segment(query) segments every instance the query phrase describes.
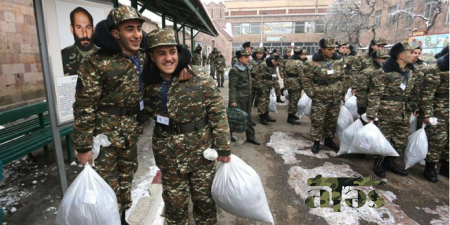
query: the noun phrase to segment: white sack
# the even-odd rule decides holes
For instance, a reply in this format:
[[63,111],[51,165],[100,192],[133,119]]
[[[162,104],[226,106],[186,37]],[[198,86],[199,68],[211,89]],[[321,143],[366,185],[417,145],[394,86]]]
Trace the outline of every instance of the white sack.
[[398,154],[381,132],[373,123],[369,123],[362,128],[358,131],[354,138],[351,146],[348,153],[365,154],[379,155],[384,156],[399,156]]
[[356,121],[352,123],[349,127],[345,129],[340,140],[340,148],[338,154],[339,155],[346,154],[350,148],[351,145],[356,134],[363,126],[363,125],[360,119],[357,119]]
[[347,108],[345,105],[341,106],[337,122],[336,131],[337,134],[339,138],[340,140],[345,129],[351,125],[354,121],[353,117],[351,113]]
[[404,153],[405,166],[405,170],[413,166],[426,158],[428,150],[428,142],[426,133],[424,129],[425,125],[420,129],[415,132],[408,137],[408,143]]

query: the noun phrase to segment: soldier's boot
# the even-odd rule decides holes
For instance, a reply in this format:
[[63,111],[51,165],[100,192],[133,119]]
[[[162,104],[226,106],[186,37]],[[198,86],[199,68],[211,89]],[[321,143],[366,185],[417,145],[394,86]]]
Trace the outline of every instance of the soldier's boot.
[[284,96],[284,92],[285,88],[281,88],[280,92],[281,96]]
[[398,167],[397,166],[395,163],[395,157],[391,156],[386,156],[384,162],[384,167],[385,169],[390,171],[398,175],[403,176],[407,176],[408,174],[409,173],[405,170]]
[[449,163],[448,161],[444,161],[441,166],[439,172],[439,174],[448,178],[449,176]]
[[300,118],[294,114],[292,114],[292,116],[295,120],[299,120]]
[[280,96],[277,96],[277,98],[276,102],[279,103],[284,103],[284,101],[282,101]]
[[224,81],[222,79],[221,83],[221,87],[225,87],[223,85]]
[[330,147],[331,148],[336,151],[340,150],[339,149],[339,145],[338,147],[333,141],[332,138],[325,138],[324,142],[324,146]]
[[319,152],[320,142],[321,141],[314,141],[314,145],[312,146],[311,151],[312,153],[317,154]]
[[265,114],[261,114],[259,115],[261,124],[266,125],[268,125],[268,121],[267,123]]
[[252,126],[256,126],[258,124],[254,123],[256,122],[250,121],[250,123]]
[[296,125],[300,125],[300,122],[295,120],[294,114],[288,114],[287,123],[290,123]]
[[246,141],[253,144],[257,145],[261,145],[261,143],[254,137],[250,138],[247,138]]
[[125,209],[121,216],[121,225],[129,225],[126,220],[125,217]]
[[426,164],[425,169],[423,175],[425,179],[433,183],[437,183],[437,174],[435,170],[436,163],[434,162],[430,162],[426,161]]
[[266,121],[269,122],[276,122],[276,119],[273,118],[269,116],[269,112],[267,112],[265,113],[266,119]]
[[379,156],[381,157],[376,158],[374,164],[373,170],[376,175],[381,178],[385,178],[386,177],[385,170],[383,165],[384,157],[383,157]]
[[232,142],[236,142],[237,140],[232,134],[232,132],[230,132],[231,140]]

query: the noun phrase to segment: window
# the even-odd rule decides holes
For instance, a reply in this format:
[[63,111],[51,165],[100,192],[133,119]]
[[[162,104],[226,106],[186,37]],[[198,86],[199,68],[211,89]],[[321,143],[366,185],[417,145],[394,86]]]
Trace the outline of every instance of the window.
[[447,15],[446,20],[446,24],[449,24],[450,16],[449,12],[450,14],[450,10],[449,9]]
[[325,33],[325,25],[324,21],[316,21],[315,26],[315,31],[313,32],[318,33]]
[[424,15],[426,18],[430,18],[433,17],[434,14],[435,0],[426,0],[425,7]]
[[390,25],[394,24],[395,20],[395,16],[396,6],[392,6],[388,8],[388,17],[387,24]]
[[295,22],[295,33],[305,33],[305,22]]
[[250,34],[260,34],[261,32],[261,28],[260,23],[250,23]]
[[260,23],[237,23],[233,24],[233,34],[235,35],[239,35],[256,34],[260,34]]
[[[412,13],[413,11],[414,6],[414,2],[412,1],[407,1],[409,2],[405,2],[405,8],[404,10],[409,13]],[[412,21],[413,17],[411,15],[407,14],[405,14],[404,19],[405,23],[410,22]]]
[[375,25],[376,27],[380,27],[381,23],[381,10],[379,10],[375,12]]

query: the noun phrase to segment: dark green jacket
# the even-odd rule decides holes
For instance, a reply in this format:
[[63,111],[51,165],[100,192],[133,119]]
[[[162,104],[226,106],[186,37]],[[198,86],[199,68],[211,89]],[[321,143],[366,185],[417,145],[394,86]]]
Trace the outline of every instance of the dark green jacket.
[[250,71],[249,67],[244,67],[241,63],[237,62],[229,72],[229,103],[237,103],[237,107],[242,110],[250,114],[251,106],[251,85],[252,87]]

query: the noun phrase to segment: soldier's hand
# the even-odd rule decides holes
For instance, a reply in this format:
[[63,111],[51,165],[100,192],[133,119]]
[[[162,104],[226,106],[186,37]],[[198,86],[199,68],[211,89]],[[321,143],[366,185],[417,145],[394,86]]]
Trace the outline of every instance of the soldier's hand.
[[430,123],[430,118],[429,117],[425,117],[424,119],[423,117],[423,123],[427,124],[428,126]]
[[220,162],[229,163],[231,159],[231,156],[220,156],[216,159]]
[[237,107],[237,103],[232,103],[231,102],[230,107],[234,108]]
[[419,113],[420,112],[417,111],[413,112],[413,115],[416,117],[420,116],[419,115]]
[[88,161],[91,166],[92,166],[93,162],[93,160],[92,151],[90,151],[83,153],[79,153],[77,154],[77,158],[78,162],[82,164],[83,165],[85,165]]
[[188,80],[192,78],[192,74],[188,72],[186,68],[184,68],[180,73],[180,80]]
[[351,92],[353,96],[355,95],[356,91],[356,89],[352,89]]
[[373,123],[375,121],[373,120],[368,119],[368,123]]

